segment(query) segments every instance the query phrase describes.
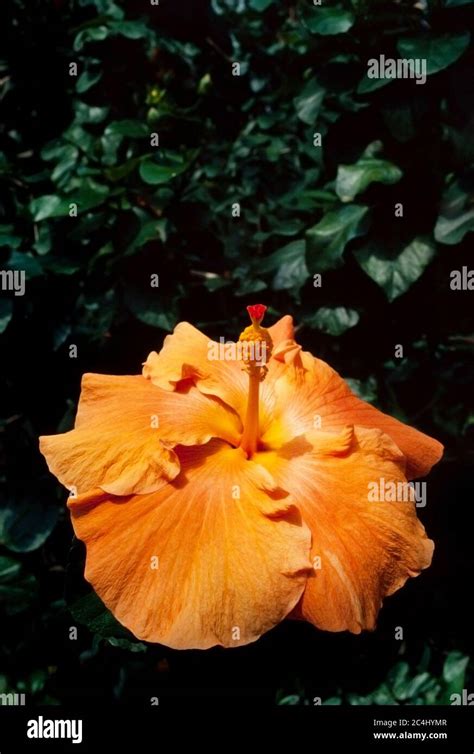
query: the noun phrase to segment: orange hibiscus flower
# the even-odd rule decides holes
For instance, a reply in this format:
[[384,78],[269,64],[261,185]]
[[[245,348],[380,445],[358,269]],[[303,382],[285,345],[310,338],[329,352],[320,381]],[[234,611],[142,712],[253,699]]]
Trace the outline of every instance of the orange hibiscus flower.
[[418,519],[414,502],[372,502],[368,491],[374,483],[406,485],[408,479],[425,475],[442,454],[440,443],[384,414],[355,396],[336,372],[324,362],[303,351],[295,341],[291,318],[286,316],[267,330],[261,324],[266,306],[248,307],[252,322],[236,344],[216,344],[188,323],[180,323],[159,352],[150,353],[139,376],[84,375],[75,429],[62,435],[41,438],[41,449],[52,472],[72,493],[68,503],[75,532],[87,547],[85,577],[117,619],[140,639],[179,648],[205,648],[215,645],[236,646],[252,642],[290,614],[329,631],[373,629],[383,599],[430,564],[433,547]]

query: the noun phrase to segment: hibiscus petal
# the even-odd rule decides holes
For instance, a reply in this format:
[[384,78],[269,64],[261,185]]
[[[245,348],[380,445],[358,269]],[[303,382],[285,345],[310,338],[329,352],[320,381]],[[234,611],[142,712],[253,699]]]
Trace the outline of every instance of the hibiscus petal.
[[409,577],[417,575],[431,563],[433,547],[416,515],[415,505],[411,502],[372,502],[369,497],[370,485],[383,479],[386,486],[392,483],[407,485],[404,471],[405,459],[391,439],[380,431],[346,427],[338,433],[316,433],[296,439],[278,451],[257,454],[254,459],[267,468],[280,486],[289,491],[311,531],[313,540],[311,555],[315,567],[313,577],[309,579],[297,614],[324,630],[335,631],[347,630],[357,633],[364,629],[373,629],[383,598],[399,589]]
[[267,446],[273,448],[279,447],[293,437],[298,436],[319,427],[325,431],[334,431],[346,425],[356,425],[364,427],[380,429],[391,437],[407,458],[407,476],[411,479],[426,475],[434,464],[440,460],[444,447],[436,440],[413,428],[383,413],[354,395],[347,384],[329,365],[306,352],[301,352],[301,367],[289,366],[280,376],[274,386],[276,397],[273,422],[262,439]]
[[112,428],[98,435],[95,429],[81,429],[54,436],[40,437],[40,449],[46,459],[49,469],[65,487],[75,494],[81,494],[98,486],[112,494],[119,495],[150,492],[158,489],[179,474],[179,460],[173,451],[165,447],[156,434],[152,436],[144,432],[137,434],[128,432],[117,435]]
[[219,437],[237,445],[241,430],[241,423],[236,414],[216,399],[202,395],[194,386],[185,393],[171,393],[159,389],[141,376],[113,376],[89,374],[83,376],[81,397],[74,430],[60,435],[40,438],[40,447],[47,460],[50,469],[65,486],[81,494],[97,487],[116,495],[123,495],[154,492],[179,473],[179,460],[168,446],[179,444],[205,444],[212,437]]
[[[178,324],[173,333],[166,337],[161,351],[150,353],[143,367],[143,376],[149,380],[156,386],[168,391],[177,389],[184,383],[194,383],[203,394],[216,396],[237,412],[241,418],[245,416],[248,392],[248,378],[241,360],[212,359],[212,351],[219,345],[186,321]],[[269,426],[273,408],[273,382],[284,369],[278,360],[270,359],[268,376],[262,384],[260,398],[262,427]],[[275,348],[294,335],[292,317],[285,316],[269,329]]]
[[143,367],[143,376],[148,379],[155,385],[165,390],[174,390],[184,381],[192,381],[202,393],[217,396],[241,413],[242,405],[247,393],[247,376],[240,361],[217,359],[212,358],[212,348],[218,345],[197,329],[186,322],[179,323],[173,333],[165,338],[162,350],[158,353],[152,352],[148,357]]
[[283,342],[294,338],[295,333],[293,321],[292,317],[288,315],[285,315],[273,325],[267,328],[272,339],[274,348],[275,349]]
[[118,620],[142,640],[162,643],[175,648],[206,648],[217,644],[229,647],[250,643],[281,621],[296,604],[301,596],[310,567],[309,559],[310,533],[296,510],[281,491],[275,490],[275,483],[268,471],[246,459],[241,451],[214,440],[205,446],[177,449],[181,464],[181,475],[157,493],[116,499],[99,491],[69,501],[75,533],[87,546],[86,578]]

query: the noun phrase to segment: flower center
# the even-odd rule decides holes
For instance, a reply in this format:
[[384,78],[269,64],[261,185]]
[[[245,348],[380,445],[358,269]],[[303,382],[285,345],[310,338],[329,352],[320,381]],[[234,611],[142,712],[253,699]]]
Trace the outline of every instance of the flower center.
[[242,345],[242,357],[249,380],[249,389],[245,421],[240,446],[246,453],[249,458],[256,452],[259,438],[259,399],[260,385],[268,371],[266,364],[270,358],[273,345],[271,337],[267,329],[260,327],[267,307],[259,304],[246,307],[252,322],[240,335],[239,341]]

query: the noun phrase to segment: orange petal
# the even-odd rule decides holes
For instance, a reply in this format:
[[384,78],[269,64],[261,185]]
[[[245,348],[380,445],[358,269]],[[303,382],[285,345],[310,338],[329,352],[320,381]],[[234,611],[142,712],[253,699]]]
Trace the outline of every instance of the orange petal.
[[165,338],[162,350],[158,353],[152,352],[148,357],[143,367],[143,376],[148,379],[155,385],[165,390],[174,390],[184,381],[191,381],[198,386],[202,393],[217,396],[240,413],[247,394],[247,376],[240,361],[229,361],[212,358],[212,348],[218,345],[186,321],[178,324],[173,333]]
[[410,576],[416,576],[431,563],[433,547],[416,515],[415,503],[409,502],[371,502],[369,485],[385,480],[384,485],[393,483],[407,485],[404,471],[405,459],[391,439],[380,431],[346,427],[338,433],[318,432],[303,438],[297,438],[278,451],[257,454],[254,459],[267,468],[280,486],[287,489],[311,530],[313,541],[311,555],[314,565],[313,577],[308,580],[304,595],[298,609],[298,614],[324,630],[335,631],[347,630],[357,633],[364,629],[373,629],[384,597],[399,589]]
[[301,352],[302,369],[297,366],[288,368],[275,383],[274,388],[277,396],[273,421],[262,440],[271,448],[279,447],[293,437],[301,435],[316,428],[320,428],[325,431],[334,431],[346,425],[356,425],[364,427],[380,429],[391,437],[407,458],[407,476],[411,479],[426,475],[432,467],[442,456],[443,446],[436,440],[411,427],[383,413],[354,395],[347,384],[329,365],[306,352]]
[[69,501],[75,533],[87,546],[86,578],[118,620],[142,640],[161,643],[176,648],[206,648],[217,644],[229,647],[250,643],[281,621],[297,603],[303,591],[310,564],[308,559],[310,536],[297,511],[275,487],[275,483],[268,471],[246,459],[241,450],[231,448],[215,439],[205,446],[177,449],[181,465],[181,475],[157,493],[117,499],[100,491]]
[[237,415],[215,398],[203,396],[194,386],[185,393],[171,393],[159,389],[141,376],[113,376],[88,374],[83,376],[81,397],[74,430],[60,435],[40,438],[40,447],[47,460],[50,469],[65,486],[81,494],[97,487],[116,495],[153,492],[179,473],[179,460],[168,445],[183,444],[202,444],[217,436],[237,445],[242,425]]
[[98,486],[112,494],[120,495],[149,492],[160,488],[179,473],[179,461],[174,452],[163,445],[156,434],[152,437],[145,433],[135,436],[131,433],[116,434],[113,428],[98,436],[95,429],[74,430],[55,436],[45,436],[40,438],[40,449],[45,457],[50,470],[66,488],[74,494],[81,494]]
[[272,339],[274,348],[278,347],[283,342],[290,339],[293,339],[295,334],[292,316],[286,315],[268,328],[268,330]]
[[[226,360],[212,358],[218,345],[197,329],[186,322],[182,322],[175,329],[172,335],[166,336],[161,353],[151,352],[143,367],[143,376],[159,387],[165,390],[174,390],[182,384],[191,382],[196,385],[203,394],[216,396],[237,412],[241,418],[245,416],[248,392],[248,377],[240,360]],[[269,426],[273,405],[273,381],[282,372],[282,366],[278,361],[270,359],[270,372],[261,387],[261,426]],[[285,316],[269,329],[274,345],[278,345],[293,335],[293,326],[291,317]]]

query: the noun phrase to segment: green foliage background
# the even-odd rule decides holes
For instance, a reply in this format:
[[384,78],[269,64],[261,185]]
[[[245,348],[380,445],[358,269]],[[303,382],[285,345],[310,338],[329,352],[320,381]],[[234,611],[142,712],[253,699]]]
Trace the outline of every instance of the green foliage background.
[[[26,689],[39,701],[58,701],[103,686],[107,699],[130,700],[150,689],[257,686],[272,698],[305,700],[305,691],[356,703],[444,702],[456,666],[456,688],[467,682],[464,656],[472,653],[473,622],[463,608],[473,564],[470,542],[472,480],[473,370],[466,367],[473,350],[472,292],[450,289],[450,272],[469,265],[474,226],[474,5],[467,0],[381,2],[376,0],[313,3],[296,0],[161,0],[160,5],[104,0],[4,0],[4,37],[0,59],[0,190],[0,268],[27,271],[27,295],[0,294],[0,321],[2,365],[0,437],[6,441],[2,457],[0,591],[4,688]],[[133,373],[178,321],[186,318],[215,337],[235,337],[245,322],[245,306],[258,300],[270,305],[270,317],[292,312],[303,344],[337,368],[364,398],[443,440],[446,458],[430,478],[428,509],[420,512],[440,553],[431,571],[383,610],[380,629],[371,638],[330,637],[296,624],[280,628],[250,649],[224,654],[176,653],[138,643],[118,628],[83,584],[79,546],[70,554],[71,529],[64,510],[64,494],[51,479],[37,449],[37,435],[62,431],[71,425],[82,372]],[[367,60],[379,56],[427,58],[428,82],[366,78]],[[399,695],[369,697],[388,674]],[[393,641],[393,622],[412,628],[404,645]],[[82,625],[79,642],[68,641],[69,625]],[[392,667],[401,652],[409,658],[405,671]],[[404,345],[404,359],[394,359],[394,344]],[[150,146],[150,133],[159,133],[159,148]],[[78,360],[69,358],[69,345],[78,345]],[[413,687],[417,662],[424,680]],[[149,287],[152,274],[159,274],[160,288]],[[70,217],[70,203],[77,204],[78,217]],[[240,76],[233,75],[232,63],[240,62]],[[357,673],[346,669],[356,655]],[[69,561],[67,603],[63,591]]]

